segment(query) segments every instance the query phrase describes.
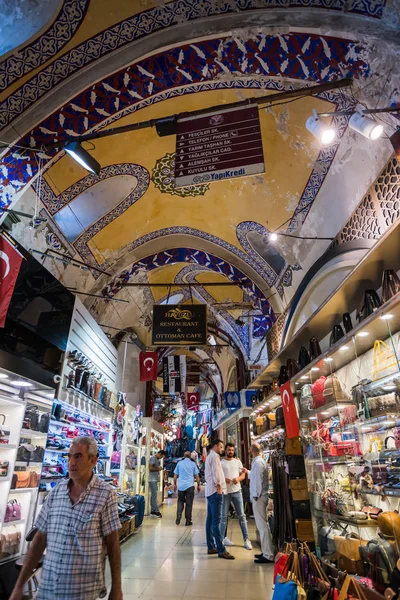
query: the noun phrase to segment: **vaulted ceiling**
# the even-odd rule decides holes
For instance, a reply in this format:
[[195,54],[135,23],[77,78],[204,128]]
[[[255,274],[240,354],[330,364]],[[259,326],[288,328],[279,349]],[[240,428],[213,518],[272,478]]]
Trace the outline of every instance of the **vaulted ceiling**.
[[[121,304],[88,297],[86,302],[98,320],[119,327],[133,327],[144,344],[149,344],[149,322],[152,304],[174,299],[184,302],[207,302],[212,322],[228,333],[245,358],[255,357],[257,344],[296,291],[306,272],[329,246],[329,240],[280,238],[272,245],[268,233],[277,229],[303,237],[335,237],[393,152],[386,138],[373,143],[349,130],[347,116],[333,118],[339,136],[332,146],[322,148],[304,126],[312,111],[329,112],[353,109],[357,102],[384,106],[399,100],[398,0],[386,5],[384,0],[267,1],[263,0],[139,2],[96,0],[63,0],[58,13],[26,43],[0,58],[0,138],[22,148],[4,149],[0,167],[2,175],[2,205],[28,212],[38,210],[48,223],[27,233],[26,220],[13,225],[12,234],[26,246],[45,252],[52,249],[97,268],[84,271],[46,258],[45,263],[66,285],[80,291],[127,301]],[[89,174],[59,148],[45,146],[94,131],[225,104],[324,82],[333,82],[346,77],[353,78],[354,86],[259,109],[266,173],[182,188],[174,187],[175,136],[159,137],[154,128],[128,132],[84,144],[102,168],[99,176]],[[165,287],[123,287],[126,282],[165,284]],[[233,286],[214,284],[241,282]],[[33,146],[40,154],[25,149]]]

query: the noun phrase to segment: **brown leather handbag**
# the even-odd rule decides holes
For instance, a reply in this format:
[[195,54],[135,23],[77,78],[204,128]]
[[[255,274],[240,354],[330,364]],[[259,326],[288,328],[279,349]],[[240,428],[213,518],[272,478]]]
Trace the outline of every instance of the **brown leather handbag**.
[[343,536],[334,536],[334,542],[336,547],[336,551],[338,568],[349,573],[354,574],[363,573],[363,562],[360,553],[360,546],[365,546],[368,542],[358,538]]
[[304,501],[309,500],[309,496],[308,492],[307,481],[306,479],[293,479],[289,481],[292,495],[294,501]]
[[308,520],[301,520],[297,519],[295,522],[296,530],[296,534],[297,538],[301,541],[312,542],[314,541],[314,534],[313,530],[312,521],[307,519]]
[[400,292],[400,280],[396,273],[393,269],[388,269],[383,272],[382,287],[382,300],[384,304],[386,302],[395,295]]
[[303,455],[301,442],[299,437],[295,437],[297,438],[286,438],[285,447],[286,456],[287,455]]

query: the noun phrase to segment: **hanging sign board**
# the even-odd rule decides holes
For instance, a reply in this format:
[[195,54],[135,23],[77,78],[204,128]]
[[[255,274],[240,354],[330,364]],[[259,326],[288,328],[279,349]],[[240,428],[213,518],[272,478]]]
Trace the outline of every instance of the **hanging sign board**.
[[257,104],[244,107],[211,112],[205,115],[180,118],[177,122],[175,173],[175,186],[179,187],[255,174],[264,173],[265,169],[261,134],[258,109]]
[[203,345],[207,344],[207,309],[206,305],[155,305],[153,308],[153,317],[152,340],[152,345]]

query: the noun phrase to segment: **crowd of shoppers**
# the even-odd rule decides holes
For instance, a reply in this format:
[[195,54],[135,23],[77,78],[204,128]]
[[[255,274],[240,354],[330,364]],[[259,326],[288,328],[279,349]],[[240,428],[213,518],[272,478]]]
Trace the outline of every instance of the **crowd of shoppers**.
[[[40,561],[44,560],[37,600],[69,600],[80,598],[91,600],[106,596],[105,573],[105,555],[109,558],[112,581],[109,600],[122,600],[121,573],[121,557],[118,533],[120,526],[116,493],[114,489],[95,475],[94,471],[98,458],[97,444],[92,437],[79,437],[72,442],[68,455],[69,479],[61,482],[48,495],[35,524],[36,532],[10,600],[22,600],[24,587]],[[205,466],[205,493],[207,504],[206,536],[209,555],[217,554],[221,558],[231,561],[235,558],[225,547],[235,545],[227,537],[227,521],[229,510],[232,503],[239,520],[245,548],[251,551],[241,485],[247,474],[250,479],[250,493],[255,521],[260,534],[262,553],[255,555],[255,563],[273,563],[274,554],[271,535],[267,519],[268,477],[266,465],[260,454],[260,446],[253,443],[251,448],[253,459],[251,472],[244,468],[240,460],[236,457],[234,444],[228,443],[225,447],[225,457],[221,459],[224,449],[223,442],[217,439],[210,446]],[[192,511],[196,481],[198,493],[201,489],[198,467],[190,452],[185,452],[184,458],[178,462],[174,472],[174,490],[178,492],[176,524],[180,524],[184,508],[187,527],[192,525]],[[166,453],[161,450],[149,460],[149,484],[151,503],[151,515],[161,517],[157,500],[157,495],[162,468],[161,461]]]

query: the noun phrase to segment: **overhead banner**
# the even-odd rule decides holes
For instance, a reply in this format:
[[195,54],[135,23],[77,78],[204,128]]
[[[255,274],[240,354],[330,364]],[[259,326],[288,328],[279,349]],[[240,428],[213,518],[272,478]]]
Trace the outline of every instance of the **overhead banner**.
[[186,356],[173,355],[163,359],[163,392],[172,394],[184,392],[186,387]]
[[262,141],[259,118],[258,105],[251,105],[246,107],[229,109],[210,113],[200,116],[191,116],[178,119],[177,124],[175,173],[175,186],[180,187],[262,173],[265,171]]
[[156,352],[140,352],[139,359],[140,381],[145,382],[150,381],[157,380],[158,374],[158,360]]
[[200,410],[199,409],[200,399],[200,394],[196,392],[197,393],[192,392],[194,393],[188,393],[187,396],[187,410],[196,411]]
[[153,308],[153,318],[152,341],[152,345],[203,345],[207,344],[207,309],[206,305],[201,304],[197,305],[155,305]]
[[4,327],[7,314],[16,283],[23,258],[19,251],[2,235],[0,235],[0,291],[0,327]]
[[287,381],[284,385],[280,386],[279,390],[282,401],[282,404],[284,417],[286,433],[286,438],[295,438],[300,436],[299,421],[296,407],[293,395],[291,390],[290,381]]

